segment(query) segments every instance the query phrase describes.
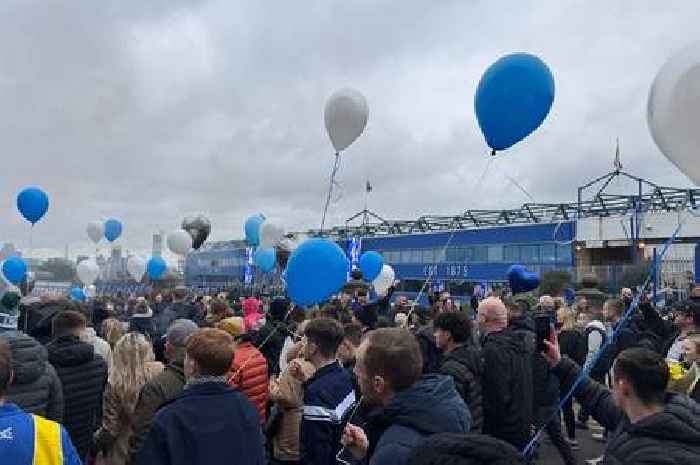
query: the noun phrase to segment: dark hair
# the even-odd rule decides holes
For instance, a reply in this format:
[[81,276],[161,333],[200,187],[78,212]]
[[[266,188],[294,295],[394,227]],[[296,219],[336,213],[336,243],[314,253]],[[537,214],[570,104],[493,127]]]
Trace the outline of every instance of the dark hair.
[[52,333],[54,337],[64,336],[72,333],[76,330],[86,327],[86,318],[82,313],[71,310],[66,310],[58,313],[52,320]]
[[221,376],[226,374],[231,367],[234,354],[234,341],[233,337],[223,330],[212,328],[203,328],[196,331],[188,338],[186,349],[187,355],[195,360],[199,369],[199,374],[205,376]]
[[670,375],[668,366],[663,357],[656,352],[643,348],[631,348],[622,351],[617,357],[613,366],[613,375],[615,379],[624,379],[630,382],[637,396],[646,405],[663,403],[666,390]]
[[381,328],[368,333],[367,340],[367,346],[364,356],[364,364],[368,377],[379,376],[385,378],[395,392],[403,390],[413,385],[421,377],[423,362],[420,347],[417,340],[408,330],[400,328]]
[[4,395],[9,387],[12,370],[12,356],[10,347],[8,343],[1,339],[0,340],[0,397]]
[[687,316],[692,316],[696,326],[700,326],[700,304],[695,301],[691,300],[686,300],[682,302],[677,304],[674,309],[676,313],[683,314]]
[[619,299],[609,299],[605,301],[604,305],[610,308],[613,312],[615,316],[621,317],[624,313],[625,309],[625,305],[623,301]]
[[438,315],[434,322],[434,328],[449,332],[451,335],[455,343],[464,343],[469,341],[472,336],[472,322],[464,313],[458,312],[449,312]]
[[304,334],[307,339],[316,344],[321,354],[326,357],[334,357],[339,346],[342,342],[344,335],[343,328],[338,321],[330,318],[317,318],[309,321],[304,330]]
[[344,339],[348,340],[355,346],[359,346],[361,342],[362,336],[362,326],[358,324],[354,323],[348,323],[343,326],[344,334]]

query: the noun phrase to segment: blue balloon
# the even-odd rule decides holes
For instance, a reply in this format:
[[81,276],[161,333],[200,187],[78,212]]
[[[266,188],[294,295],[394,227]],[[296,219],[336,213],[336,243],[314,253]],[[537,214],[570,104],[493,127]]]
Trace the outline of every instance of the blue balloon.
[[255,215],[250,216],[246,221],[244,227],[246,241],[250,246],[255,247],[259,246],[260,240],[260,228],[265,219],[264,215],[260,213]]
[[22,216],[33,225],[37,223],[46,213],[49,207],[49,200],[47,194],[38,187],[29,187],[24,189],[18,194],[17,201],[17,207]]
[[167,265],[165,261],[160,257],[155,256],[150,259],[147,264],[147,273],[151,280],[156,280],[160,279],[167,269]]
[[527,271],[527,269],[522,265],[512,265],[508,270],[506,275],[513,293],[514,294],[532,291],[538,287],[540,283],[540,279],[537,273]]
[[293,253],[288,261],[286,273],[287,291],[289,297],[296,305],[309,306],[323,302],[340,290],[347,280],[347,274],[349,267],[349,262],[343,250],[336,243],[323,239],[311,239],[302,243]]
[[2,265],[2,271],[5,278],[11,283],[15,285],[18,285],[24,281],[27,273],[27,266],[25,262],[21,257],[13,256],[6,258]]
[[359,260],[359,267],[363,274],[363,278],[367,281],[371,282],[375,280],[380,274],[384,264],[382,255],[374,251],[369,251],[362,254]]
[[568,305],[572,305],[574,303],[576,295],[576,291],[572,288],[567,288],[564,290],[566,302]]
[[80,287],[75,287],[70,290],[69,297],[73,300],[79,302],[83,302],[86,300],[86,296],[83,290],[84,289],[78,288]]
[[489,146],[494,150],[505,150],[523,139],[539,127],[549,113],[555,94],[555,86],[554,79],[547,65],[538,57],[525,53],[514,53],[501,58],[489,67],[483,75],[478,85],[475,97],[475,110],[479,125]]
[[113,242],[121,236],[123,227],[122,228],[122,224],[119,220],[113,219],[108,219],[105,223],[105,237],[109,242]]
[[254,262],[256,266],[262,271],[267,273],[271,272],[275,269],[276,261],[276,253],[274,248],[269,248],[267,249],[258,249],[255,253],[254,258]]

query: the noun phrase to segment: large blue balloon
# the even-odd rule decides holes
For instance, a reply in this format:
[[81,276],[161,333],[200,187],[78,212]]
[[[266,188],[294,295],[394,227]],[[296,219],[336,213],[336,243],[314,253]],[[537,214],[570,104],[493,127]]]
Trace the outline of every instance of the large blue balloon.
[[113,219],[108,219],[105,223],[105,237],[109,242],[113,242],[121,236],[123,227],[122,228],[122,224],[119,220]]
[[24,281],[27,273],[27,266],[25,262],[21,257],[13,256],[6,258],[2,265],[2,271],[5,278],[11,283],[15,285],[18,285]]
[[537,273],[527,271],[526,267],[522,265],[512,265],[507,272],[507,277],[510,286],[514,294],[532,291],[538,287],[540,283],[540,279]]
[[369,251],[362,254],[359,260],[359,267],[363,274],[363,278],[367,281],[372,282],[380,274],[384,264],[382,255],[374,251]]
[[29,187],[24,189],[18,194],[17,201],[17,207],[22,216],[33,225],[37,223],[46,213],[49,207],[49,200],[47,194],[38,187]]
[[275,269],[276,261],[276,253],[274,248],[270,248],[266,249],[259,249],[255,252],[254,259],[255,264],[261,271],[266,272],[271,272]]
[[86,295],[82,288],[76,287],[71,289],[69,295],[72,300],[79,302],[84,302],[86,299]]
[[339,290],[346,283],[349,264],[347,257],[341,248],[333,242],[323,239],[311,239],[302,243],[293,253],[288,261],[286,273],[287,289],[288,296],[296,304],[303,306],[308,306],[320,303],[326,300]]
[[260,240],[260,228],[265,219],[264,215],[260,213],[255,215],[250,216],[246,221],[244,227],[246,241],[250,246],[255,247],[259,246]]
[[151,280],[156,280],[160,279],[167,269],[167,265],[165,261],[160,257],[155,256],[150,259],[147,264],[147,273]]
[[494,151],[507,149],[523,139],[540,126],[550,110],[555,94],[554,78],[546,64],[538,57],[525,53],[514,53],[501,58],[489,67],[480,80],[475,97],[475,109],[478,122],[488,144]]

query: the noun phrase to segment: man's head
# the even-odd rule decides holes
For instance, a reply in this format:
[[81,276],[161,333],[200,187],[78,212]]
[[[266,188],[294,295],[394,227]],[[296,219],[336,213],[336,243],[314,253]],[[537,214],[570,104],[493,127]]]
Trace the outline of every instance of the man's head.
[[700,330],[700,304],[694,302],[690,300],[687,300],[676,305],[675,310],[676,315],[675,320],[679,327],[683,330],[688,332],[698,330]]
[[342,342],[344,335],[343,328],[337,320],[326,318],[318,318],[308,322],[304,329],[304,336],[305,340],[303,352],[304,359],[314,364],[317,368],[331,360],[335,359],[338,348]]
[[173,322],[168,329],[166,336],[165,355],[168,361],[172,363],[183,363],[185,356],[185,350],[189,337],[199,328],[196,324],[190,320],[186,319],[178,319]]
[[159,304],[162,303],[163,299],[163,296],[161,294],[157,294],[154,299],[155,302]]
[[224,376],[229,371],[233,359],[235,346],[233,337],[221,330],[213,328],[203,328],[196,331],[189,337],[186,347],[186,353],[184,367],[185,376],[189,380],[202,376]]
[[486,334],[499,331],[506,328],[508,323],[508,313],[504,304],[500,299],[493,297],[489,297],[489,298],[482,300],[478,308],[478,319],[480,331],[484,334]]
[[624,314],[625,310],[625,305],[623,301],[618,299],[608,299],[603,306],[603,315],[606,321],[616,323],[621,319]]
[[52,334],[54,338],[65,336],[79,336],[86,327],[86,317],[81,313],[76,311],[69,310],[60,312],[52,319]]
[[633,299],[633,293],[631,289],[629,288],[622,288],[620,292],[620,299],[624,302],[626,306],[628,306],[632,303]]
[[554,300],[551,296],[547,295],[544,295],[539,298],[539,305],[542,312],[553,312],[555,309],[555,304]]
[[387,405],[396,393],[410,387],[417,382],[421,375],[423,362],[419,345],[415,337],[408,330],[397,328],[382,328],[369,333],[358,349],[355,370],[362,393],[370,404]]
[[472,325],[471,321],[464,313],[456,312],[447,312],[439,314],[434,323],[434,335],[436,344],[438,348],[444,351],[451,351],[457,346],[466,343],[470,340],[472,333]]
[[4,399],[7,390],[12,381],[13,377],[12,360],[11,350],[8,344],[1,339],[0,340],[0,402]]
[[616,359],[613,366],[613,395],[618,406],[629,414],[630,410],[640,404],[647,407],[663,404],[666,390],[670,375],[668,366],[662,356],[655,352],[644,348],[631,348],[621,352]]
[[174,290],[173,295],[173,300],[176,302],[180,302],[184,301],[187,295],[187,289],[184,287],[178,287]]
[[368,291],[365,289],[359,289],[357,292],[357,302],[361,305],[365,305],[369,303],[369,298]]
[[356,351],[360,344],[362,337],[362,327],[359,325],[354,323],[350,323],[343,326],[344,336],[342,342],[338,348],[337,353],[337,357],[341,362],[346,363],[352,362],[355,358]]

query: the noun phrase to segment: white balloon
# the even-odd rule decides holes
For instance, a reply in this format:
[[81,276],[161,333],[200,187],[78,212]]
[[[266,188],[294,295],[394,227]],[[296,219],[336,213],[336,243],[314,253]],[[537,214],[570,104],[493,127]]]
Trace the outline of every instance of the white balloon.
[[278,222],[274,220],[266,219],[264,223],[261,225],[260,232],[260,248],[264,249],[276,247],[280,242],[284,236],[285,232],[284,227]]
[[673,56],[662,66],[654,80],[649,95],[647,110],[647,121],[653,139],[663,154],[696,184],[700,183],[700,41],[682,50]]
[[325,105],[324,118],[326,128],[330,139],[336,151],[339,152],[343,150],[353,143],[363,132],[367,123],[369,110],[367,102],[364,96],[356,90],[347,88],[336,91],[328,100]]
[[104,236],[105,230],[104,223],[100,221],[93,221],[88,224],[87,228],[87,232],[88,236],[95,244],[99,243]]
[[171,232],[167,237],[167,245],[170,250],[175,254],[183,256],[190,252],[193,246],[192,238],[188,232],[182,229]]
[[97,293],[96,287],[93,283],[93,285],[90,285],[85,288],[84,292],[87,297],[92,298],[96,297]]
[[146,271],[147,265],[146,260],[136,255],[128,256],[127,263],[127,271],[131,277],[135,279],[135,280],[140,283]]
[[385,264],[382,268],[381,272],[373,282],[375,290],[379,296],[384,296],[387,294],[388,290],[393,284],[395,280],[395,273],[393,269],[390,265]]
[[77,266],[77,275],[79,279],[84,285],[88,286],[93,284],[98,277],[100,272],[99,267],[95,261],[91,259],[80,261],[80,263]]

